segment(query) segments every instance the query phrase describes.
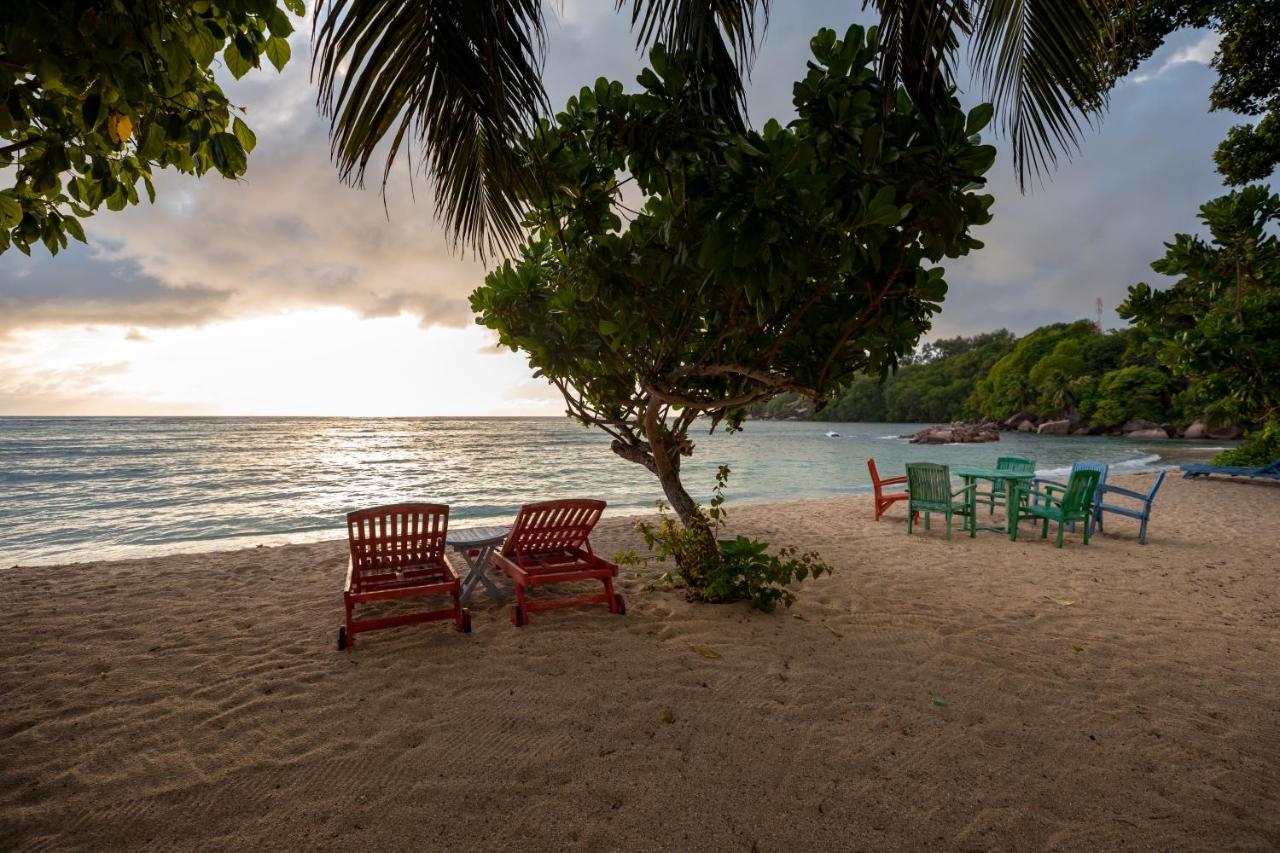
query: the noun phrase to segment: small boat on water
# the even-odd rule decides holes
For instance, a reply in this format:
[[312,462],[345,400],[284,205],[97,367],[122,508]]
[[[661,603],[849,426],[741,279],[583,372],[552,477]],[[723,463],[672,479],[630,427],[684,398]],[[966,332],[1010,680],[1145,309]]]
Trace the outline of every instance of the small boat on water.
[[832,431],[825,432],[825,437],[832,438],[837,437],[841,437],[840,433]]

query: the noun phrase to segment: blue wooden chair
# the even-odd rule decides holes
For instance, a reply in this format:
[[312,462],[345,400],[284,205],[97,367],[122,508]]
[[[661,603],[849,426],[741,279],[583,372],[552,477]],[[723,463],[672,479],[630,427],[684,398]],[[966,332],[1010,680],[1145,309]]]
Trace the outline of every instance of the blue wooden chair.
[[[1104,511],[1140,520],[1139,543],[1145,545],[1146,530],[1153,500],[1166,475],[1166,471],[1160,471],[1150,491],[1145,495],[1134,491],[1114,486],[1105,486],[1100,489],[1101,496],[1094,509],[1094,525],[1097,531],[1104,532],[1103,523]],[[1114,494],[1141,502],[1141,509],[1105,503],[1106,496]]]
[[[1093,497],[1092,506],[1096,509],[1101,503],[1102,493],[1109,470],[1109,464],[1086,461],[1073,462],[1069,477],[1079,471],[1088,470],[1097,471],[1099,474],[1097,491]],[[1067,485],[1061,482],[1040,478],[1034,478],[1031,483],[1032,498],[1038,505],[1042,499],[1042,495],[1051,495],[1056,492],[1065,493]],[[1072,521],[1070,527],[1071,532],[1075,533],[1075,525]]]

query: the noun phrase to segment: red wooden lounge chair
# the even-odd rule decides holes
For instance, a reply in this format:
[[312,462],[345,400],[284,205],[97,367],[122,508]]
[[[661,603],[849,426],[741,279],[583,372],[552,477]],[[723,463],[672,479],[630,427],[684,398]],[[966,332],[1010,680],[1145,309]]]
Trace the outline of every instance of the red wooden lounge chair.
[[905,490],[885,493],[883,487],[907,483],[907,477],[903,476],[880,479],[874,459],[868,458],[867,463],[874,489],[875,507],[875,518],[877,522],[893,503],[907,500],[910,494]]
[[[339,630],[338,643],[339,651],[354,644],[355,635],[360,632],[430,621],[452,619],[456,630],[469,633],[471,629],[470,614],[460,604],[460,578],[444,558],[449,507],[440,504],[407,503],[376,507],[347,514],[350,558],[344,591],[345,623]],[[451,597],[451,607],[357,621],[353,616],[354,605],[410,597],[436,595]]]
[[[613,579],[618,573],[618,566],[592,553],[588,537],[607,504],[602,500],[556,500],[525,505],[521,509],[501,551],[493,556],[493,560],[516,584],[517,600],[510,617],[517,628],[528,624],[529,612],[560,607],[600,603],[607,604],[611,613],[625,614],[623,597],[613,592]],[[526,587],[592,579],[603,582],[604,591],[598,594],[538,601],[526,600]]]

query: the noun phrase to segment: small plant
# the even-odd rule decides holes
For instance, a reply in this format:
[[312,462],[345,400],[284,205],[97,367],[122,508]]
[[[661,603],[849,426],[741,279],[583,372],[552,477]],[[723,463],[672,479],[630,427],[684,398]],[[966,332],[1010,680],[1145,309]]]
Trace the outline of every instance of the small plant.
[[[720,539],[718,535],[726,520],[724,491],[730,472],[729,466],[721,465],[718,471],[710,507],[704,513],[700,506],[697,524],[704,525],[701,532],[694,525],[682,526],[660,499],[657,503],[659,518],[658,523],[638,522],[637,526],[654,560],[663,562],[673,558],[676,570],[663,573],[661,580],[669,585],[683,583],[691,600],[717,603],[749,599],[752,606],[765,612],[772,612],[780,602],[790,607],[796,595],[788,588],[790,584],[831,572],[832,568],[814,552],[799,553],[796,547],[779,548],[776,554],[767,553],[770,544],[741,535],[731,539]],[[634,550],[616,556],[618,562],[634,565],[647,563]],[[714,550],[706,547],[707,539],[715,543]],[[699,534],[710,530],[711,537]]]
[[1231,466],[1262,466],[1280,458],[1280,421],[1271,421],[1246,436],[1245,444],[1222,452],[1212,458],[1212,464]]

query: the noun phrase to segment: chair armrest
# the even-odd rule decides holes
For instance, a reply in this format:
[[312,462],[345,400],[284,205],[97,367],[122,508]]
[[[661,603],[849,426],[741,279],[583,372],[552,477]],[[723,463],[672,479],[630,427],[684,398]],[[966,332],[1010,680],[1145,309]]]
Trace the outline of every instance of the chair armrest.
[[893,485],[908,482],[906,475],[879,480],[879,484],[883,486],[886,485]]
[[1144,501],[1148,500],[1148,495],[1140,493],[1130,490],[1115,486],[1107,485],[1103,485],[1100,490],[1104,495],[1109,493],[1122,495]]
[[353,558],[349,556],[348,565],[344,587],[344,592],[349,593],[352,589],[354,570],[354,562]]
[[959,489],[952,492],[950,496],[955,497],[968,491],[975,490],[977,485],[976,482],[962,487]]

